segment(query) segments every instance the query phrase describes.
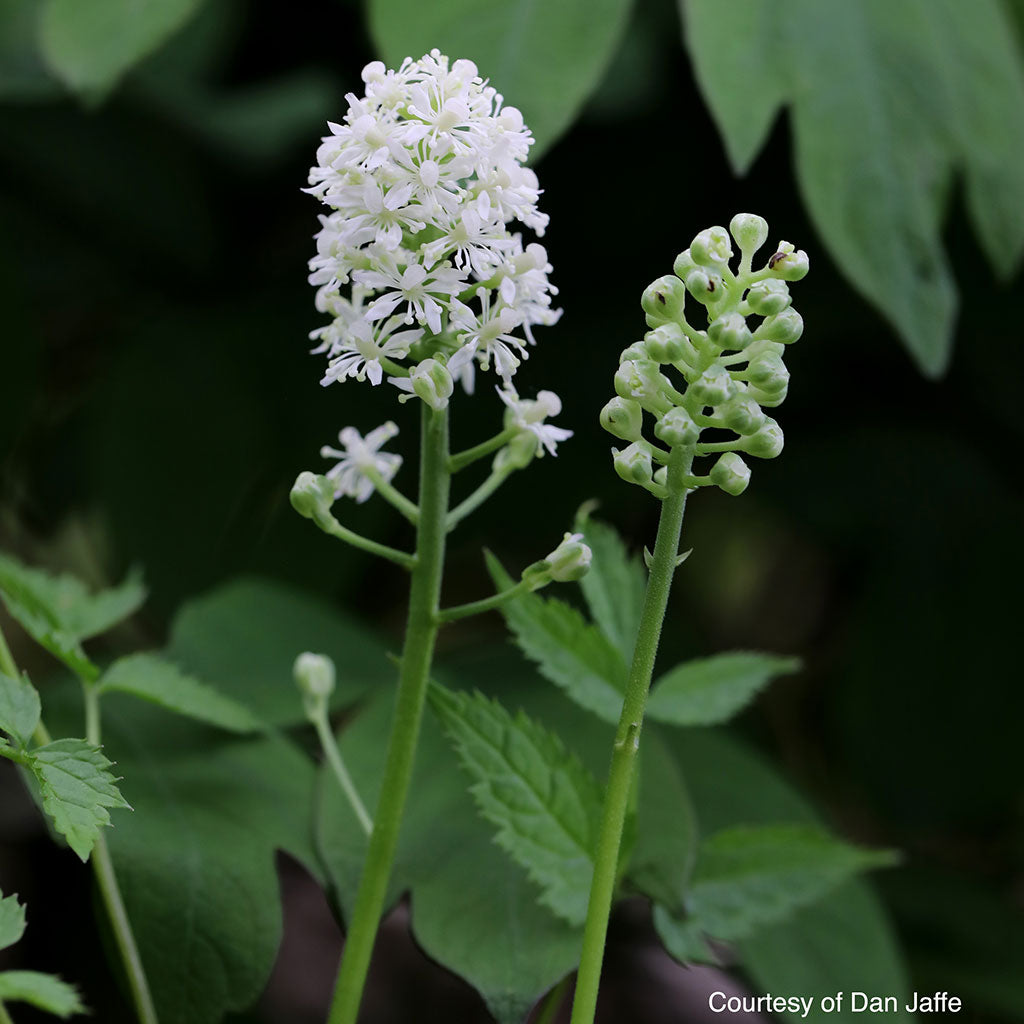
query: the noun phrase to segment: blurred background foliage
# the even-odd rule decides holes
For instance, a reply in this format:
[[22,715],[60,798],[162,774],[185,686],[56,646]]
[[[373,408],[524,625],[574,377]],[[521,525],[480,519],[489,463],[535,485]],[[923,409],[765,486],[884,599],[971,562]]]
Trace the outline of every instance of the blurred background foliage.
[[[284,5],[236,0],[3,0],[0,4],[0,545],[31,561],[105,583],[142,564],[153,594],[135,640],[159,643],[179,603],[239,573],[262,574],[315,591],[354,611],[392,641],[401,626],[404,579],[360,554],[332,545],[289,510],[288,486],[346,423],[367,430],[390,414],[410,436],[414,418],[386,391],[353,384],[322,390],[305,335],[319,323],[304,276],[318,206],[300,191],[325,121],[340,119],[366,60],[417,55],[433,45],[474,60],[536,129],[549,254],[565,312],[516,379],[523,394],[551,386],[565,398],[561,422],[577,432],[557,460],[545,458],[453,537],[449,599],[468,600],[486,589],[479,549],[487,543],[509,564],[525,564],[552,547],[582,501],[592,498],[638,548],[653,537],[654,503],[614,477],[596,414],[609,395],[617,353],[644,331],[638,295],[700,228],[750,209],[811,255],[814,272],[798,292],[808,331],[790,357],[794,383],[781,417],[788,448],[780,461],[756,465],[751,489],[740,503],[716,491],[692,503],[685,530],[694,553],[681,574],[665,644],[667,659],[746,646],[802,655],[807,670],[774,686],[740,724],[850,835],[906,851],[906,866],[880,879],[919,986],[958,991],[981,1021],[1024,1019],[1022,826],[1021,543],[1022,346],[1018,319],[1024,239],[1024,3],[706,0],[534,4],[372,0],[367,11],[345,0]],[[469,444],[494,431],[500,406],[486,388],[455,409],[456,440]],[[345,511],[351,527],[400,544],[405,525],[371,503]],[[504,641],[497,616],[446,637],[447,654]]]

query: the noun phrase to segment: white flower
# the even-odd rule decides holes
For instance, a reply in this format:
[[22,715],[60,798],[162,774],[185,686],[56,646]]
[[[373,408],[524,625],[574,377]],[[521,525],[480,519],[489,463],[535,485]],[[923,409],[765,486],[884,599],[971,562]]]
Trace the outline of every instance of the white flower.
[[398,427],[390,421],[373,430],[364,438],[351,426],[340,431],[339,438],[345,448],[344,452],[326,445],[321,448],[321,456],[325,458],[338,458],[337,464],[328,471],[326,476],[334,485],[336,499],[346,495],[352,497],[359,503],[366,501],[373,492],[375,485],[368,472],[374,472],[390,483],[403,461],[399,454],[378,451],[382,445],[398,434]]
[[[436,50],[418,60],[406,59],[396,71],[374,61],[363,69],[365,96],[347,95],[348,112],[321,142],[307,190],[328,207],[317,236],[317,252],[309,264],[309,280],[317,289],[316,308],[332,317],[332,323],[313,333],[331,362],[323,382],[353,377],[379,383],[387,360],[395,364],[407,358],[414,343],[418,362],[435,359],[471,392],[476,366],[494,369],[509,382],[533,338],[532,327],[557,321],[546,253],[541,245],[526,243],[510,226],[516,221],[542,235],[548,218],[536,208],[541,191],[534,171],[523,166],[533,139],[517,108],[503,106],[502,97],[480,77],[473,61],[448,59]],[[419,327],[408,332],[397,331],[395,320]],[[471,296],[480,298],[479,313],[466,304]]]
[[521,430],[534,434],[539,444],[553,456],[557,455],[556,448],[558,443],[571,437],[574,432],[544,422],[546,418],[556,416],[561,412],[562,404],[558,396],[550,391],[543,390],[538,393],[536,400],[520,399],[514,388],[509,384],[503,389],[496,389],[501,399],[506,406],[505,422],[506,428],[516,427]]

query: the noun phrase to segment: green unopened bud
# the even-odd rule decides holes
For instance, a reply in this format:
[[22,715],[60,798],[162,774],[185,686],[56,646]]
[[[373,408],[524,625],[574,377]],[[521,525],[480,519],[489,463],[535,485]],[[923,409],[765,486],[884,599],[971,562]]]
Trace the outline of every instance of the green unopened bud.
[[755,385],[750,385],[747,389],[747,395],[753,399],[764,408],[775,408],[783,403],[788,394],[788,383],[784,383],[780,387],[770,390],[760,388]]
[[792,244],[781,240],[775,253],[768,261],[768,269],[776,276],[784,280],[797,281],[805,277],[809,269],[809,258],[803,250],[796,250]]
[[743,316],[738,313],[729,313],[717,318],[708,326],[707,335],[710,341],[722,350],[743,350],[752,340],[752,335]]
[[772,341],[787,344],[797,341],[803,333],[803,320],[800,314],[790,306],[781,312],[766,318],[754,333],[754,339]]
[[759,404],[747,394],[738,394],[716,409],[716,415],[722,419],[724,426],[742,436],[752,435],[758,431],[763,424],[766,418]]
[[758,282],[751,286],[747,293],[746,298],[752,312],[758,315],[767,316],[778,313],[787,308],[792,302],[788,286],[784,280],[771,278]]
[[770,417],[766,417],[763,424],[759,430],[745,439],[743,447],[745,452],[755,457],[768,459],[777,457],[782,451],[784,446],[784,436],[782,430],[776,421]]
[[681,407],[675,407],[667,412],[658,421],[654,429],[655,435],[670,447],[677,447],[682,446],[689,447],[696,444],[700,435],[700,429],[688,411]]
[[683,281],[689,272],[697,267],[697,265],[689,249],[686,249],[677,256],[673,265],[673,272]]
[[741,213],[734,216],[730,222],[730,231],[741,251],[745,254],[753,255],[764,244],[768,236],[768,225],[764,218],[753,214]]
[[303,697],[303,703],[308,717],[314,719],[325,713],[328,701],[335,688],[335,667],[333,662],[328,656],[309,652],[304,652],[297,657],[293,667],[293,678]]
[[790,374],[781,357],[775,354],[765,353],[750,361],[747,372],[747,376],[750,382],[760,390],[770,393],[777,391],[788,385]]
[[711,470],[709,475],[712,482],[727,493],[735,496],[740,494],[747,488],[750,477],[750,470],[742,458],[731,451],[722,455]]
[[630,441],[635,441],[639,439],[642,431],[643,415],[642,408],[638,402],[618,396],[609,401],[601,411],[600,418],[601,425],[606,431],[623,440]]
[[717,270],[726,267],[733,254],[730,237],[725,228],[720,226],[714,226],[700,232],[691,243],[689,251],[693,260],[699,265],[705,267],[711,267]]
[[662,413],[673,405],[667,396],[672,389],[671,382],[659,370],[657,364],[649,360],[631,360],[620,364],[614,379],[615,390],[620,397],[637,401],[643,408],[655,413]]
[[496,454],[492,467],[495,472],[501,472],[525,469],[533,460],[537,454],[539,443],[537,436],[529,430],[522,430],[514,437]]
[[677,277],[666,275],[653,282],[644,292],[642,298],[642,307],[647,315],[648,326],[655,327],[668,322],[679,320],[684,316],[686,289]]
[[448,401],[454,390],[453,380],[446,366],[432,358],[427,358],[414,367],[410,375],[412,390],[420,399],[436,410],[441,410],[447,407]]
[[706,305],[714,304],[724,296],[724,284],[720,275],[711,270],[697,268],[689,272],[685,280],[686,289],[699,301]]
[[334,502],[334,484],[325,476],[319,475],[304,470],[297,478],[290,492],[290,500],[293,507],[299,514],[306,518],[317,520],[325,516],[330,517],[330,509]]
[[682,328],[675,322],[660,325],[646,334],[644,343],[648,357],[660,364],[673,363],[683,358],[686,353],[686,339]]
[[729,400],[737,391],[737,385],[725,368],[716,363],[703,372],[701,377],[692,383],[687,392],[694,395],[704,406],[718,406]]
[[637,360],[646,361],[650,359],[644,341],[639,341],[634,343],[622,351],[619,358],[620,363],[632,360]]
[[583,533],[567,533],[556,549],[547,556],[550,579],[556,582],[569,582],[581,579],[589,570],[592,559],[592,551],[583,541]]
[[648,485],[652,482],[653,474],[652,458],[648,450],[639,443],[635,442],[622,451],[613,450],[613,462],[615,470],[621,478],[628,482],[643,485]]

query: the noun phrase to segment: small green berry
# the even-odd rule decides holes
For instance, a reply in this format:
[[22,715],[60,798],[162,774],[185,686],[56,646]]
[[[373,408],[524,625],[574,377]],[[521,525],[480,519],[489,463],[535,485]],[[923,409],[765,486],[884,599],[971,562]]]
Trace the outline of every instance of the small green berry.
[[774,419],[765,416],[764,422],[759,430],[745,439],[744,450],[749,454],[755,457],[768,459],[777,457],[782,451],[784,446],[784,436],[782,430]]
[[642,407],[634,400],[617,396],[609,401],[602,409],[600,415],[601,426],[607,431],[620,439],[628,441],[637,441],[641,436],[643,417]]
[[753,337],[742,315],[734,312],[720,316],[710,323],[707,330],[707,335],[710,341],[720,349],[725,350],[742,350],[752,341]]
[[781,312],[791,304],[791,298],[788,286],[784,280],[771,278],[756,283],[748,290],[746,298],[752,312],[758,315],[767,316]]
[[750,470],[742,458],[731,451],[722,455],[711,470],[709,475],[712,482],[727,493],[735,496],[740,494],[748,487],[750,476]]
[[741,213],[734,216],[730,222],[730,232],[743,253],[753,255],[764,244],[768,236],[768,225],[764,218],[753,214]]
[[647,322],[650,327],[656,327],[669,322],[681,320],[684,314],[686,289],[677,277],[666,275],[653,282],[645,291],[642,298],[642,307],[647,315]]
[[688,394],[692,394],[700,401],[703,406],[718,406],[728,401],[738,391],[737,386],[726,369],[720,365],[716,363],[703,372],[701,377],[692,383],[688,390]]
[[695,422],[687,410],[681,407],[674,407],[661,417],[655,425],[654,432],[657,437],[670,447],[677,447],[682,446],[689,447],[696,444],[700,435],[700,428]]
[[686,353],[686,337],[680,326],[673,322],[664,324],[648,332],[645,337],[645,346],[647,357],[660,364],[670,364],[682,359]]
[[628,482],[643,485],[648,485],[652,483],[653,473],[652,459],[648,450],[637,441],[621,451],[613,450],[613,458],[614,467],[619,476]]
[[799,340],[803,332],[803,317],[794,309],[790,307],[781,312],[766,318],[754,333],[754,338],[758,340],[765,340],[789,344]]
[[765,416],[759,404],[753,398],[746,394],[738,394],[716,409],[716,415],[721,418],[726,427],[742,436],[752,435],[757,432],[765,421]]
[[693,260],[700,266],[713,268],[719,270],[726,267],[733,254],[729,233],[722,226],[714,226],[699,233],[692,242],[689,251]]

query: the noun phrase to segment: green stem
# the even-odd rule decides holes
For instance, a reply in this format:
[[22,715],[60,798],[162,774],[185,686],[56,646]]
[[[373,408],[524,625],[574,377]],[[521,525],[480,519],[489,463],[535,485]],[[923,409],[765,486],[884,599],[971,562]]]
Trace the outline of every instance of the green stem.
[[372,465],[363,466],[361,471],[372,481],[377,492],[404,516],[414,526],[418,521],[419,511],[416,505],[402,494]]
[[367,836],[371,834],[373,827],[372,821],[361,799],[345,764],[328,721],[325,710],[313,720],[325,756],[334,773],[339,784]]
[[438,615],[438,621],[442,624],[489,611],[497,608],[525,592],[529,592],[535,584],[535,580],[521,580],[520,582],[505,590],[487,598],[441,610]]
[[514,471],[514,467],[507,467],[497,470],[493,470],[486,480],[462,502],[448,513],[446,519],[446,529],[449,533],[465,518],[474,511],[490,497]]
[[6,641],[2,628],[0,628],[0,672],[15,680],[20,677],[17,667]]
[[[158,1024],[158,1019],[139,951],[121,893],[105,836],[101,832],[96,841],[90,858],[90,862],[103,901],[126,974],[134,1005],[140,1024]],[[83,680],[86,722],[86,741],[98,747],[101,743],[99,704],[100,695],[95,687]]]
[[346,542],[351,545],[391,561],[408,570],[412,569],[416,563],[415,556],[398,550],[361,536],[338,523],[332,516],[315,518],[317,525],[326,533]]
[[473,447],[451,456],[448,461],[449,471],[453,474],[481,458],[498,450],[514,438],[519,432],[519,428],[513,427],[504,430],[493,437]]
[[13,1020],[7,1011],[3,1003],[0,1003],[0,1024],[13,1024]]
[[393,722],[386,756],[381,789],[329,1017],[329,1024],[355,1024],[386,894],[415,757],[438,624],[438,608],[443,565],[449,492],[447,411],[436,412],[424,403],[423,408],[416,562],[411,581],[408,620]]
[[571,1024],[593,1024],[608,923],[616,884],[620,845],[638,751],[645,707],[676,563],[687,492],[680,482],[688,475],[693,456],[692,449],[673,449],[669,472],[669,493],[663,502],[654,552],[650,564],[650,574],[622,711],[614,742],[606,790],[601,828],[598,839]]

